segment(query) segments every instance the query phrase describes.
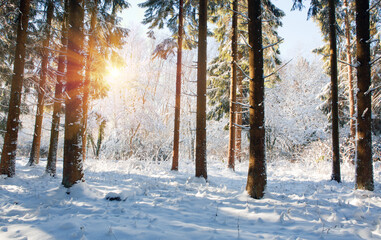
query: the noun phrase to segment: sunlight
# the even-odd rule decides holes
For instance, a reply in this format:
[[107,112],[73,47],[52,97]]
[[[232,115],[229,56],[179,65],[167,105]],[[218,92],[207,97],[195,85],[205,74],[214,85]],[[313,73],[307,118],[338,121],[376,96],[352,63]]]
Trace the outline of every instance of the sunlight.
[[118,84],[120,80],[119,78],[121,75],[121,71],[118,67],[110,65],[107,68],[107,73],[104,79],[110,86],[116,85]]

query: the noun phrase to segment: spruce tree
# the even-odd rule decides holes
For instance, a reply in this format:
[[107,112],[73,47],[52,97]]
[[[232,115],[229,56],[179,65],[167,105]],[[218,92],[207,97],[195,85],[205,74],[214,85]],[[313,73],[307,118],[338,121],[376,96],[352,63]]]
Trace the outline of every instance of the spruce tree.
[[339,130],[338,102],[338,97],[337,62],[336,31],[336,27],[335,0],[329,0],[329,21],[330,55],[331,82],[332,106],[332,119],[331,117],[332,125],[332,154],[333,152],[332,160],[333,164],[332,173],[332,180],[339,182],[341,181],[340,170]]
[[206,87],[207,65],[207,8],[208,0],[200,0],[199,5],[199,23],[198,46],[197,76],[197,96],[196,131],[196,156],[195,163],[196,167],[195,174],[196,177],[202,177],[207,179],[207,159],[206,152],[207,148],[206,143]]
[[236,97],[237,93],[237,77],[238,51],[237,47],[238,37],[238,0],[234,0],[232,4],[233,13],[232,14],[232,38],[231,43],[232,41],[231,54],[231,73],[230,96],[230,107],[229,130],[229,138],[228,159],[228,167],[234,170],[235,166],[236,129],[236,117],[237,101]]
[[7,123],[6,132],[4,137],[4,141],[1,158],[0,169],[0,174],[4,174],[12,178],[15,174],[16,152],[17,144],[20,114],[21,98],[24,74],[25,56],[26,45],[28,24],[30,7],[30,0],[20,0],[18,21],[17,28],[17,36],[14,63],[13,77],[12,78],[11,95],[9,103]]
[[83,120],[83,112],[82,114],[83,100],[83,78],[82,74],[84,65],[84,10],[84,4],[83,0],[70,0],[69,5],[69,18],[68,41],[67,70],[67,80],[65,86],[67,97],[65,101],[65,125],[64,148],[64,154],[63,177],[62,183],[64,187],[69,188],[79,181],[83,180],[84,175],[83,170],[82,142]]
[[264,100],[264,86],[263,63],[262,29],[262,7],[261,0],[248,0],[248,16],[249,20],[248,29],[249,39],[248,43],[250,47],[249,50],[250,87],[250,139],[249,154],[250,154],[248,175],[246,189],[248,193],[252,198],[259,199],[263,198],[267,182],[265,150],[265,137]]
[[62,22],[61,33],[61,44],[60,53],[58,58],[57,77],[56,75],[57,82],[55,88],[54,103],[53,108],[50,141],[47,160],[46,172],[52,176],[56,175],[57,152],[58,146],[59,131],[60,123],[60,117],[62,110],[63,97],[63,92],[64,88],[63,84],[66,78],[66,59],[68,39],[68,22],[69,0],[64,0],[64,10]]
[[356,179],[356,188],[373,191],[374,190],[373,169],[372,149],[371,114],[372,111],[371,106],[371,83],[370,34],[369,0],[355,0],[356,8],[356,49],[357,47],[356,55],[358,64],[357,71],[358,90],[357,95],[357,144]]
[[49,63],[49,47],[51,39],[51,28],[54,10],[54,4],[53,0],[48,0],[46,4],[46,22],[45,26],[44,35],[45,39],[43,41],[42,48],[40,53],[41,57],[41,64],[40,77],[38,87],[38,98],[36,115],[35,122],[35,127],[33,137],[32,146],[29,160],[28,164],[31,166],[39,163],[40,153],[40,149],[42,129],[43,118],[45,102],[46,83],[47,79],[47,74]]
[[177,61],[176,80],[176,95],[175,108],[174,131],[173,156],[172,170],[178,171],[179,149],[180,127],[180,119],[181,97],[181,85],[182,65],[182,61],[183,27],[184,16],[183,12],[184,5],[183,0],[179,0],[179,8],[178,41]]

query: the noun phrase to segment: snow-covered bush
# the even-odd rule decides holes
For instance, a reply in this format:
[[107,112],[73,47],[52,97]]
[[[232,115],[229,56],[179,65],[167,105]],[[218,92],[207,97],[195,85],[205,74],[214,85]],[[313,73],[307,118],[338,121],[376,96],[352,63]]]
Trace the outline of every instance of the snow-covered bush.
[[267,146],[268,150],[275,150],[278,154],[289,155],[294,152],[298,152],[298,148],[315,141],[326,138],[327,118],[318,108],[321,102],[317,97],[323,88],[329,81],[328,77],[324,74],[320,62],[317,60],[310,62],[300,57],[292,62],[281,71],[281,82],[277,83],[274,87],[266,89],[266,103],[265,107],[267,135]]

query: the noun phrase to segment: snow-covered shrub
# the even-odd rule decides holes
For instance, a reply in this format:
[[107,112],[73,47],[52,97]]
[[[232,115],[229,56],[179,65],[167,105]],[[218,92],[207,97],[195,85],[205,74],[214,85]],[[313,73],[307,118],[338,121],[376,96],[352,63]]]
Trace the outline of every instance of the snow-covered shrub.
[[266,103],[265,107],[267,135],[267,147],[269,151],[276,151],[279,155],[292,156],[292,152],[298,152],[304,146],[320,139],[325,139],[327,135],[325,131],[328,122],[326,116],[317,108],[321,103],[317,97],[322,89],[329,80],[327,76],[323,74],[321,63],[317,60],[310,62],[301,57],[292,62],[281,71],[281,82],[277,83],[274,87],[266,89]]

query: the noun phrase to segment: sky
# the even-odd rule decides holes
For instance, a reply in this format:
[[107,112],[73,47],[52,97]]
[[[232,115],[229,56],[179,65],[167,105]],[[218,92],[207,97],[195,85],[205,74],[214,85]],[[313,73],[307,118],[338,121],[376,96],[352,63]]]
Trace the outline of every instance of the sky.
[[[284,38],[284,42],[280,45],[281,57],[282,59],[286,60],[300,56],[305,56],[308,60],[317,57],[312,51],[314,49],[323,45],[322,38],[319,28],[311,19],[307,21],[307,12],[309,4],[301,11],[297,10],[295,11],[291,11],[292,4],[292,0],[273,0],[274,4],[285,12],[286,16],[282,19],[283,27],[279,29],[279,35]],[[130,0],[131,7],[123,12],[122,16],[123,20],[123,25],[130,29],[136,29],[139,25],[144,31],[145,27],[141,23],[144,17],[144,9],[139,8],[137,4],[145,1],[143,0]]]

